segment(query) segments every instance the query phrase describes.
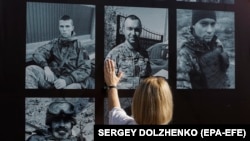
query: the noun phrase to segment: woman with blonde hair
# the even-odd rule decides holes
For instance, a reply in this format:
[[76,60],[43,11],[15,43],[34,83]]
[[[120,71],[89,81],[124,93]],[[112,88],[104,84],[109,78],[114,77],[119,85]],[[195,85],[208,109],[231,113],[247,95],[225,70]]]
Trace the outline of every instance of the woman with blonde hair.
[[115,69],[115,64],[113,60],[107,59],[104,65],[104,76],[107,87],[108,98],[109,116],[109,124],[126,125],[136,125],[134,124],[143,125],[159,125],[168,124],[171,122],[173,114],[173,102],[172,93],[169,85],[164,78],[151,76],[143,80],[137,87],[134,93],[131,110],[132,112],[132,116],[127,115],[127,113],[121,107],[118,94],[118,91],[116,87],[123,75],[123,72],[119,72],[116,76]]

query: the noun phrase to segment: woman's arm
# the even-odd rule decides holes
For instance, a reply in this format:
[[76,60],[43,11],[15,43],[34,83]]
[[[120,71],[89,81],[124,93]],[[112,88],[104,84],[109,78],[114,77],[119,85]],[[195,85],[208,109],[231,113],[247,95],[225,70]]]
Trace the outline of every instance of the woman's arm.
[[107,88],[108,98],[108,105],[109,111],[111,110],[115,107],[121,107],[120,104],[118,93],[118,91],[116,87],[120,80],[123,74],[122,72],[119,72],[118,75],[118,77],[115,72],[115,64],[113,60],[107,59],[104,63],[104,76],[106,84],[108,89]]
[[117,88],[112,88],[107,90],[108,96],[108,107],[109,111],[113,109],[115,107],[119,107],[120,108],[121,107],[120,104],[118,93],[118,92]]

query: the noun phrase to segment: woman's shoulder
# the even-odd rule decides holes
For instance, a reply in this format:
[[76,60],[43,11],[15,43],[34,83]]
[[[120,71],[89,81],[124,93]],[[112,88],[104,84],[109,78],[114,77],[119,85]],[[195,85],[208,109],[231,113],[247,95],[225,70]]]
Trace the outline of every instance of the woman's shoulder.
[[109,112],[109,124],[116,125],[135,125],[136,123],[133,117],[132,117],[128,115],[127,114],[124,109],[123,109],[119,107],[115,107],[110,111]]

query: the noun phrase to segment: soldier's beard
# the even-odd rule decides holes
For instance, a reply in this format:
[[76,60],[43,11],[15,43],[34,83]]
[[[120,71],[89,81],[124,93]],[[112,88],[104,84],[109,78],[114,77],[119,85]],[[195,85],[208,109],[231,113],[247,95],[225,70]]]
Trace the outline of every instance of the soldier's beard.
[[71,129],[68,129],[63,127],[59,127],[57,128],[56,128],[53,130],[52,131],[53,136],[57,139],[66,139],[70,137],[72,132],[71,133]]

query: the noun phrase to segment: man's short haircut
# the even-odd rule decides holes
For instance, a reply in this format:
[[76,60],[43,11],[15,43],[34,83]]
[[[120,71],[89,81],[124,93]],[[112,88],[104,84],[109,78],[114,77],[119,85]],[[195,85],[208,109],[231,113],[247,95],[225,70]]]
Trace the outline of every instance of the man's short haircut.
[[61,16],[59,20],[64,20],[62,21],[71,20],[72,22],[72,26],[73,24],[73,19],[68,15],[64,15],[62,16]]
[[126,25],[124,24],[126,20],[129,19],[134,20],[138,20],[140,24],[140,27],[142,27],[142,25],[141,21],[139,17],[135,15],[130,15],[126,17],[125,18],[124,23],[123,22],[123,27]]
[[72,18],[68,15],[64,15],[60,17],[60,20],[70,20]]

